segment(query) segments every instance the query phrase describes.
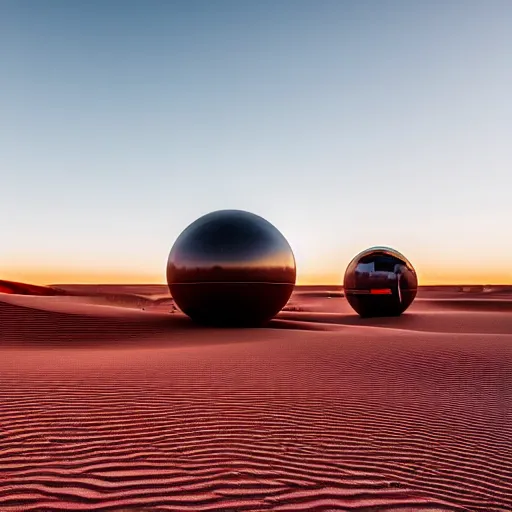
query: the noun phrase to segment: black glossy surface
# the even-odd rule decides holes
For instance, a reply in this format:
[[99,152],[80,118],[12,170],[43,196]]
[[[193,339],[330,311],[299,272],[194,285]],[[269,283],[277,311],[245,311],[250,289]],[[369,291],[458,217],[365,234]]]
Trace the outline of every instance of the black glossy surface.
[[186,228],[177,239],[170,252],[167,267],[167,280],[171,294],[179,308],[196,322],[209,324],[232,325],[261,325],[277,314],[288,301],[295,285],[296,271],[294,255],[286,239],[274,226],[260,216],[240,210],[220,210],[202,216]]
[[416,296],[418,284],[416,273],[411,263],[399,252],[387,247],[372,247],[356,255],[348,265],[344,278],[344,292],[349,303],[356,312],[362,317],[399,316],[410,306]]

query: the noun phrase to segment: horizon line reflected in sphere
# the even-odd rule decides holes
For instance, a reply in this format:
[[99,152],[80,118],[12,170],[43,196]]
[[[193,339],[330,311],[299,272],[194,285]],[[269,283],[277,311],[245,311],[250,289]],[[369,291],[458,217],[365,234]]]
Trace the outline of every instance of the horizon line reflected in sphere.
[[255,214],[240,210],[218,210],[202,216],[188,226],[177,238],[170,252],[167,265],[167,280],[170,292],[177,306],[194,321],[201,324],[225,326],[261,326],[277,314],[287,303],[295,286],[296,276],[296,266],[293,252],[285,237],[270,222]]

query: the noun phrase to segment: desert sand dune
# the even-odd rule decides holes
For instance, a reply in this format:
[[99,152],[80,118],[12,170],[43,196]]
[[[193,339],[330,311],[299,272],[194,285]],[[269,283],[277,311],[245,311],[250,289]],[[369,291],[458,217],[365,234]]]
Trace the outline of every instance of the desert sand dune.
[[400,318],[359,320],[335,287],[296,290],[286,310],[263,329],[214,329],[194,326],[182,313],[169,313],[171,302],[162,288],[117,287],[89,289],[69,286],[61,288],[74,296],[45,296],[0,295],[0,510],[5,512],[74,510],[265,511],[511,511],[512,506],[512,298],[486,299],[451,290],[422,291],[413,306]]
[[167,285],[123,285],[101,284],[94,285],[82,284],[72,285],[74,284],[57,284],[51,286],[66,291],[66,292],[84,296],[90,296],[95,294],[100,295],[135,295],[156,298],[162,296],[168,296],[169,290]]
[[56,287],[42,286],[35,285],[11,281],[0,280],[0,293],[5,294],[37,295],[40,296],[68,295],[68,293]]

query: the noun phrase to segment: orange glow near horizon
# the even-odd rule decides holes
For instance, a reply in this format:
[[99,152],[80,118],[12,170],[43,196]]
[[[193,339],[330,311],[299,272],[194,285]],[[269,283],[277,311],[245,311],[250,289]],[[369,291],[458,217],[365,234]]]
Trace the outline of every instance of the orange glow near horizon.
[[49,270],[43,271],[39,271],[31,269],[17,270],[13,270],[3,272],[0,279],[39,285],[66,284],[165,284],[165,274],[149,274],[122,272],[77,272],[72,270],[56,271]]
[[[20,269],[9,268],[4,270],[0,276],[1,279],[39,285],[66,284],[166,284],[165,271],[152,273],[130,272],[126,269],[122,271],[81,271],[70,269],[50,269],[38,270],[30,268]],[[512,274],[503,274],[496,272],[480,273],[472,272],[468,269],[451,270],[446,268],[442,272],[428,268],[418,272],[419,284],[424,286],[433,285],[480,285],[484,284],[495,285],[512,285]],[[297,285],[341,285],[343,280],[343,272],[325,272],[323,273],[299,273],[297,277]]]

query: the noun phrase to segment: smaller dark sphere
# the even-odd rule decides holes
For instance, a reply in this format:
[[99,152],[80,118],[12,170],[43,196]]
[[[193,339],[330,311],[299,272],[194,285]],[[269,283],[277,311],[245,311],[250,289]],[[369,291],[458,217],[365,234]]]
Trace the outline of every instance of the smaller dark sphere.
[[402,254],[395,250],[387,247],[372,247],[360,253],[349,263],[344,276],[344,293],[351,307],[362,317],[376,317],[399,316],[411,305],[417,293],[418,282],[415,270],[411,263]]
[[202,216],[186,228],[176,240],[171,250],[167,265],[167,280],[171,295],[179,308],[197,323],[226,326],[259,326],[271,319],[286,305],[294,288],[296,277],[296,267],[293,252],[285,237],[270,223],[258,215],[239,210],[220,210]]

